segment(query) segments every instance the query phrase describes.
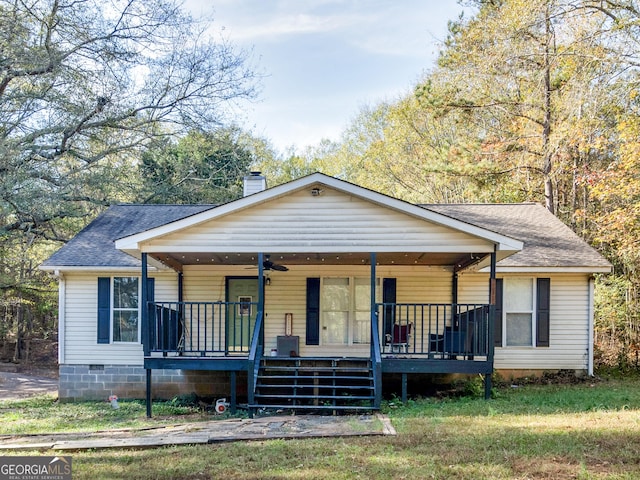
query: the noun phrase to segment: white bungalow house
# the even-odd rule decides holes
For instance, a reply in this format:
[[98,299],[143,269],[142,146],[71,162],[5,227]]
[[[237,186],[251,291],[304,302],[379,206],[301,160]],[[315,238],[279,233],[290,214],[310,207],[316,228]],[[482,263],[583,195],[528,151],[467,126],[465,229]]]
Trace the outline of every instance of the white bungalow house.
[[152,399],[188,393],[229,398],[233,409],[239,398],[246,398],[249,410],[266,407],[300,409],[358,409],[379,407],[387,377],[401,378],[403,398],[407,395],[407,378],[420,373],[471,373],[484,375],[487,396],[491,387],[491,373],[496,369],[512,375],[563,369],[593,373],[593,274],[610,272],[610,264],[542,206],[535,204],[463,204],[415,205],[318,173],[269,189],[260,173],[245,177],[245,197],[222,205],[115,205],[104,212],[41,266],[59,278],[59,394],[62,399],[105,398],[113,393],[121,397],[146,397],[149,410]]

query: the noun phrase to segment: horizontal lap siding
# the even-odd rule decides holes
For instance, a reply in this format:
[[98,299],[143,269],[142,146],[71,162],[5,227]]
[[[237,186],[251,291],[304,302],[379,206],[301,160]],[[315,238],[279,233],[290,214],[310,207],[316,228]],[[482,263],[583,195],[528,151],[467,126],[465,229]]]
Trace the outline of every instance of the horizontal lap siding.
[[[216,268],[202,268],[195,266],[185,266],[184,270],[183,285],[183,291],[184,301],[189,302],[225,302],[225,278],[224,274],[216,273]],[[213,343],[213,348],[220,349],[224,347],[224,343],[225,333],[223,320],[220,330],[218,330],[218,323],[216,319],[214,332],[213,327],[212,311],[208,310],[206,317],[206,329],[201,326],[199,332],[195,325],[189,330],[189,326],[187,326],[187,347],[189,341],[192,342],[192,348],[197,348],[198,339],[202,346],[212,344],[212,339],[216,339]],[[252,276],[251,271],[238,269],[237,268],[235,275],[242,276]]]
[[418,251],[441,250],[488,251],[494,247],[486,242],[469,235],[410,216],[327,188],[321,196],[313,198],[308,191],[299,192],[286,198],[272,200],[264,205],[238,212],[153,240],[147,244],[147,251],[237,251],[247,252],[266,251],[343,251],[347,252],[366,251],[402,251],[408,249]]
[[[586,369],[588,365],[588,316],[589,312],[588,277],[583,275],[550,275],[538,274],[538,277],[551,278],[550,343],[549,347],[529,347],[523,348],[515,347],[495,348],[495,369]],[[487,302],[488,275],[476,274],[460,275],[459,302]],[[514,275],[512,277],[528,277],[524,274]],[[507,278],[506,274],[497,277]]]
[[[66,283],[64,347],[65,356],[63,364],[99,364],[122,365],[142,365],[143,355],[141,344],[97,344],[97,278],[111,276],[139,276],[136,271],[129,274],[120,272],[114,273],[104,272],[99,275],[81,274],[65,274]],[[152,273],[148,276],[155,278],[155,297],[157,301],[175,300],[177,295],[177,282],[175,274],[167,273],[158,274]]]
[[[495,368],[510,369],[583,369],[587,367],[588,343],[588,278],[582,275],[557,275],[551,277],[551,303],[550,348],[496,348]],[[268,272],[272,282],[266,289],[265,350],[276,348],[276,336],[284,334],[284,313],[293,313],[293,334],[300,337],[300,354],[305,355],[368,355],[368,346],[305,346],[306,302],[306,278],[324,276],[349,276],[368,277],[370,272],[369,266],[321,267],[304,267],[292,266],[289,272]],[[65,364],[105,364],[140,365],[142,361],[142,346],[127,344],[97,344],[97,275],[66,274],[65,328],[64,337]],[[397,302],[402,303],[451,303],[451,273],[443,269],[434,268],[428,269],[413,267],[377,267],[378,278],[389,277],[397,278]],[[238,267],[231,272],[209,267],[185,267],[184,291],[185,301],[225,301],[225,275],[254,276],[256,271]],[[459,281],[459,303],[488,303],[488,276],[483,274],[462,274]],[[155,289],[157,301],[177,301],[177,274],[171,272],[149,275],[156,278]],[[106,273],[99,276],[110,276]]]
[[[305,346],[306,313],[306,278],[311,277],[370,277],[370,270],[369,266],[325,266],[303,267],[291,265],[288,272],[269,271],[271,285],[265,287],[265,351],[268,355],[270,350],[276,348],[277,336],[285,334],[284,314],[293,313],[293,335],[300,337],[300,355],[305,356],[369,356],[369,345],[338,346],[334,345]],[[397,290],[397,301],[408,303],[451,303],[451,273],[441,268],[407,267],[378,267],[377,274],[378,278],[393,277],[398,279]],[[253,271],[240,266],[232,270],[217,267],[198,266],[186,267],[184,280],[185,300],[192,301],[225,301],[225,275],[251,276]]]

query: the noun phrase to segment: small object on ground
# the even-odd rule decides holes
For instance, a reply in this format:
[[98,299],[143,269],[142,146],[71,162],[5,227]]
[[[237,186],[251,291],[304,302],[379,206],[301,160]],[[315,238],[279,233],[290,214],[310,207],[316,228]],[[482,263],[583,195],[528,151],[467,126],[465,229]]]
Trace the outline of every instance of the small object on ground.
[[225,413],[229,405],[229,404],[226,400],[226,398],[221,398],[216,401],[215,408],[215,412],[219,414],[221,414]]

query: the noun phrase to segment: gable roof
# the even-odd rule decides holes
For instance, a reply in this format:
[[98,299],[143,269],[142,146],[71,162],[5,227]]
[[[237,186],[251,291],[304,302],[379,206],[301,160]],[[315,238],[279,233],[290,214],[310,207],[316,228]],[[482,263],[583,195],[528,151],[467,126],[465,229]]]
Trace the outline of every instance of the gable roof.
[[464,218],[465,221],[520,239],[524,242],[524,249],[502,260],[498,264],[501,271],[514,271],[538,269],[543,272],[552,269],[583,269],[590,272],[610,272],[611,264],[566,225],[540,204],[526,203],[524,204],[437,204],[423,205],[423,207],[457,218]]
[[140,249],[141,244],[152,239],[188,228],[280,198],[305,189],[320,188],[330,188],[335,190],[434,224],[457,230],[495,244],[503,256],[522,249],[522,242],[501,233],[489,230],[453,217],[441,214],[384,194],[332,177],[319,173],[315,173],[292,181],[239,199],[181,220],[118,239],[115,247],[135,255]]
[[110,267],[123,268],[140,266],[139,260],[115,248],[115,240],[121,237],[130,235],[166,224],[201,212],[213,208],[213,205],[159,205],[151,204],[141,205],[113,205],[95,219],[59,250],[41,264],[41,269],[52,270],[56,267]]

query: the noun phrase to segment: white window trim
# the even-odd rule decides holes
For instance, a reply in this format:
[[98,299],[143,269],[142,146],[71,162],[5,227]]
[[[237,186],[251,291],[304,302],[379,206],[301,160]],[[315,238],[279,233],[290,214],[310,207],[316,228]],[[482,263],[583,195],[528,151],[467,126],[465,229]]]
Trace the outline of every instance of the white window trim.
[[[110,317],[110,344],[139,345],[141,342],[141,303],[140,301],[142,296],[141,287],[141,279],[139,276],[131,275],[115,275],[110,277],[110,303],[109,307]],[[126,341],[114,340],[114,313],[116,310],[114,306],[115,294],[115,278],[136,278],[138,281],[138,291],[137,325],[137,341]],[[118,309],[118,311],[132,311],[135,309]]]
[[[513,349],[529,349],[536,348],[537,327],[536,316],[537,283],[536,281],[537,277],[521,276],[515,277],[503,277],[503,282],[507,282],[510,280],[529,280],[531,283],[532,291],[531,310],[517,310],[507,311],[505,299],[506,294],[503,294],[502,329],[502,348]],[[508,345],[507,338],[507,331],[508,327],[507,320],[507,314],[511,314],[526,313],[531,313],[531,345]],[[507,288],[503,287],[505,292]]]

